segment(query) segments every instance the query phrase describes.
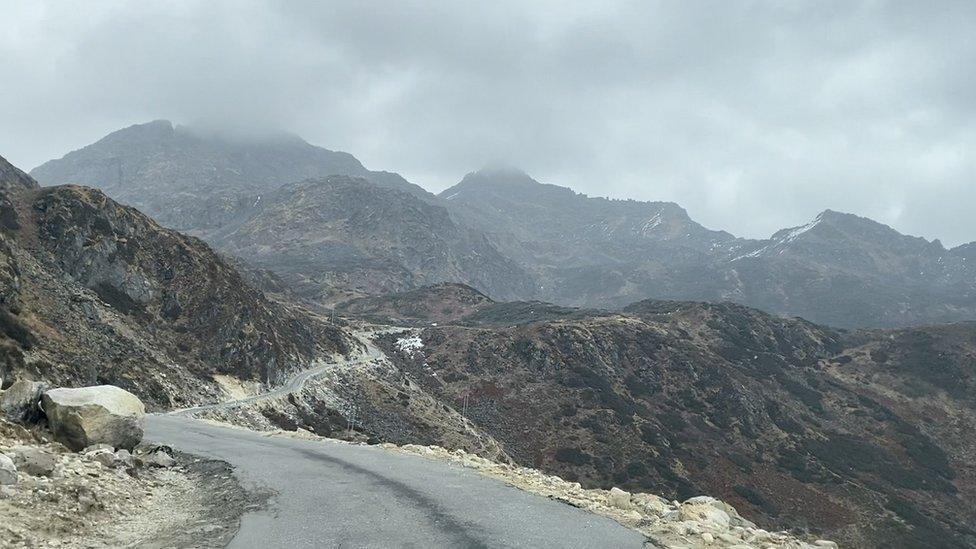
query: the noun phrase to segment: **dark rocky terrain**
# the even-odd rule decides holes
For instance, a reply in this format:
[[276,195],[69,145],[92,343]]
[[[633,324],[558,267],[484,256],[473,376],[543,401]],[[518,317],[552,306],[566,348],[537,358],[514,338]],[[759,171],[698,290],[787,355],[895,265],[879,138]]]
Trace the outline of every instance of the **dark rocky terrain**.
[[273,382],[318,358],[347,351],[348,341],[341,331],[301,309],[271,301],[244,281],[238,272],[201,241],[164,228],[132,208],[121,206],[96,189],[73,186],[44,188],[0,158],[0,202],[4,203],[0,244],[0,375],[5,381],[18,377],[40,378],[61,385],[111,384],[126,388],[156,408],[175,407],[216,397],[212,374],[224,373],[246,380]]
[[383,324],[401,325],[422,323],[458,321],[467,316],[495,303],[492,299],[470,286],[456,283],[439,283],[401,293],[358,298],[341,304],[337,309],[343,314],[368,319]]
[[976,440],[976,323],[885,332],[844,332],[797,320],[785,320],[735,304],[641,301],[618,313],[592,312],[528,303],[483,303],[457,322],[426,327],[419,332],[421,344],[403,345],[402,336],[389,336],[384,345],[411,379],[427,392],[454,406],[498,442],[514,460],[595,487],[617,486],[681,499],[705,493],[727,501],[764,527],[808,531],[850,547],[976,547]]

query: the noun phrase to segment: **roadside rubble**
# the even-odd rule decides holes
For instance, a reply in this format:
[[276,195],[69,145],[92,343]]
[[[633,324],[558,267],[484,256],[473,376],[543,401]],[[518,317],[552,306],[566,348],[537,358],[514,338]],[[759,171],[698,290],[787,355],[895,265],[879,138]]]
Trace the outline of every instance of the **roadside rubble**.
[[[105,386],[81,389],[48,389],[44,383],[18,381],[0,395],[0,548],[70,547],[89,548],[130,547],[187,547],[222,546],[234,536],[247,498],[226,464],[179,454],[167,447],[142,442],[144,414],[141,403],[131,394],[114,387]],[[44,413],[60,408],[64,413]],[[27,420],[17,424],[9,419]],[[80,448],[82,441],[92,443]]]
[[452,451],[436,446],[380,444],[386,449],[453,463],[503,481],[517,488],[553,499],[610,518],[626,526],[640,531],[659,547],[696,549],[715,548],[740,549],[837,549],[836,543],[824,540],[809,542],[801,540],[787,532],[768,532],[742,517],[732,506],[709,496],[693,497],[683,502],[671,501],[652,494],[627,492],[618,488],[606,489],[583,489],[579,483],[566,481],[556,476],[547,475],[537,470],[504,463],[499,463],[459,450]]
[[[439,446],[381,443],[378,447],[393,451],[451,463],[502,481],[516,488],[568,504],[614,520],[645,535],[659,549],[838,549],[836,542],[825,540],[806,541],[786,531],[774,532],[767,531],[739,515],[733,506],[709,496],[694,497],[682,502],[665,499],[653,494],[628,492],[615,487],[609,490],[584,488],[579,484],[529,468],[498,462],[460,450],[449,450]],[[324,441],[342,444],[364,444],[319,436],[303,429],[292,431],[283,430],[265,431],[263,436]],[[229,428],[249,430],[245,427],[219,421],[203,420],[211,424]]]

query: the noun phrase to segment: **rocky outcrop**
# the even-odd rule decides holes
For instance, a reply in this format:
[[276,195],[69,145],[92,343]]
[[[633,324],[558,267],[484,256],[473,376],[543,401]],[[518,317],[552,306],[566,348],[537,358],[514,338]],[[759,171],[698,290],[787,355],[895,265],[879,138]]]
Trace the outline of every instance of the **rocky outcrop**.
[[403,191],[419,197],[433,196],[394,173],[369,171],[351,154],[314,147],[295,135],[269,134],[247,138],[233,137],[204,129],[175,125],[165,119],[118,130],[93,144],[32,169],[32,175],[45,185],[77,184],[100,188],[116,200],[134,206],[168,227],[185,232],[205,233],[233,225],[249,214],[270,193],[282,185],[314,177],[345,175],[365,178],[374,184]]
[[[703,227],[677,204],[589,197],[560,186],[541,183],[515,168],[490,168],[469,174],[436,197],[393,174],[368,171],[350,155],[317,149],[291,135],[240,142],[158,121],[121,130],[90,146],[35,169],[32,173],[48,184],[79,183],[100,187],[115,199],[136,206],[168,226],[187,231],[262,267],[273,268],[301,296],[331,305],[351,298],[413,289],[428,284],[448,281],[468,284],[496,299],[540,299],[568,306],[619,308],[641,299],[731,300],[784,316],[797,316],[839,327],[892,327],[976,319],[976,267],[971,245],[947,250],[941,243],[908,236],[871,220],[827,210],[809,223],[777,232],[767,239],[745,239]],[[363,182],[347,186],[298,184],[302,180],[335,180],[337,175]]]
[[123,547],[224,547],[236,532],[244,504],[244,491],[233,478],[227,465],[218,462],[177,457],[180,467],[165,468],[136,463],[128,451],[102,450],[117,458],[107,463],[97,454],[71,452],[61,444],[50,440],[50,433],[41,426],[24,427],[0,419],[0,548],[66,547],[108,548]]
[[49,387],[48,383],[28,380],[18,380],[0,394],[0,410],[5,418],[11,421],[22,423],[32,423],[37,421],[42,417],[43,413],[39,405],[42,393]]
[[839,327],[894,327],[976,319],[976,265],[971,258],[971,245],[947,250],[940,242],[904,235],[884,225],[865,218],[827,210],[805,225],[784,229],[764,240],[738,239],[725,232],[705,229],[676,204],[589,197],[560,186],[543,184],[515,169],[487,169],[469,174],[459,183],[438,195],[460,223],[483,230],[500,250],[538,276],[539,291],[531,297],[566,305],[615,308],[646,298],[709,301],[730,300],[784,316],[796,316]]
[[131,450],[142,441],[145,421],[145,409],[139,399],[130,393],[117,387],[106,385],[73,389],[60,388],[47,391],[42,395],[42,405],[50,427],[56,439],[75,451],[81,450],[94,444],[106,444],[116,448]]

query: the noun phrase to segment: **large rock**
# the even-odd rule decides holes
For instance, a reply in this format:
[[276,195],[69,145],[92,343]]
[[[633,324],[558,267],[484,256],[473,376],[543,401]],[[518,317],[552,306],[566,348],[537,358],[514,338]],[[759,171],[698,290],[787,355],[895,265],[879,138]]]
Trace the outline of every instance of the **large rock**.
[[631,494],[614,486],[610,491],[608,497],[608,503],[612,506],[624,510],[634,510],[634,505],[631,499]]
[[693,521],[706,524],[712,528],[724,530],[729,528],[731,520],[730,515],[721,507],[725,505],[717,499],[706,496],[700,496],[689,499],[682,503],[679,509],[681,519],[687,521]]
[[78,451],[95,444],[106,444],[116,448],[133,449],[141,440],[144,432],[145,414],[144,404],[134,395],[116,386],[105,385],[74,389],[60,388],[47,391],[42,395],[42,405],[55,438],[73,450]]
[[17,473],[17,468],[11,459],[3,453],[0,453],[0,485],[9,485],[16,484],[18,480]]
[[7,452],[12,458],[18,470],[32,476],[52,476],[56,466],[56,461],[54,457],[51,453],[35,448],[26,446],[15,446]]
[[7,420],[23,423],[30,423],[39,420],[43,415],[38,405],[42,392],[49,387],[47,383],[43,382],[24,380],[17,380],[0,395],[0,409]]

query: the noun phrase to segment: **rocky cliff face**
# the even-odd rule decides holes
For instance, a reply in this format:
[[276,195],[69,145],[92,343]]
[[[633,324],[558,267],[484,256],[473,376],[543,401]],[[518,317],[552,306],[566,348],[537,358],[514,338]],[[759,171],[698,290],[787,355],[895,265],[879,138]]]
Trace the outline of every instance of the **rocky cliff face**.
[[385,345],[415,382],[452,405],[497,440],[515,460],[591,486],[649,491],[678,499],[706,493],[724,499],[764,527],[807,530],[850,547],[970,547],[976,544],[976,492],[973,443],[967,433],[976,427],[973,384],[976,379],[976,324],[889,332],[845,333],[796,320],[783,320],[737,305],[645,301],[614,314],[510,304],[488,304],[456,324],[424,328],[415,342],[391,335]]
[[[346,350],[346,339],[337,329],[304,312],[268,300],[202,242],[161,227],[137,211],[117,204],[95,189],[71,186],[40,189],[35,186],[0,193],[12,205],[17,227],[0,232],[0,283],[4,290],[0,303],[2,378],[11,380],[12,374],[43,378],[62,385],[105,383],[121,386],[139,395],[153,406],[173,406],[215,397],[211,375],[221,373],[270,383],[319,357]],[[10,174],[9,163],[0,161]]]

